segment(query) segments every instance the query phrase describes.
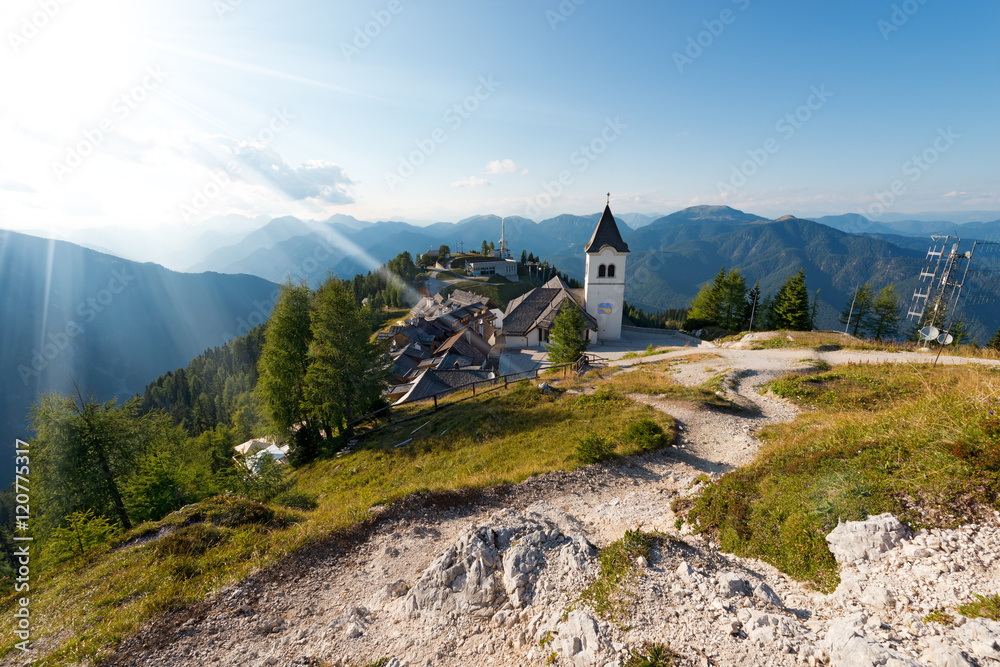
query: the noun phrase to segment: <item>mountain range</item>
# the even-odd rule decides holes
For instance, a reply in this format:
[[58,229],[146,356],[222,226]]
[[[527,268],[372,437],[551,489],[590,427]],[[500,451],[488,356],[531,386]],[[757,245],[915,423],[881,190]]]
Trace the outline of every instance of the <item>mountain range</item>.
[[[0,377],[4,382],[0,421],[8,440],[24,436],[27,408],[42,390],[70,391],[75,386],[101,400],[134,395],[161,373],[186,365],[191,358],[266,319],[278,283],[290,278],[316,285],[330,272],[345,278],[371,270],[406,249],[415,256],[445,243],[453,249],[478,249],[484,240],[498,242],[501,219],[494,215],[475,216],[456,223],[436,223],[421,227],[398,221],[367,222],[341,214],[322,221],[283,217],[268,220],[229,216],[209,220],[185,254],[176,239],[163,249],[190,272],[185,274],[66,242],[0,230],[0,312],[8,324],[0,333]],[[710,281],[722,266],[741,269],[749,284],[759,281],[764,294],[774,293],[790,273],[804,268],[810,291],[818,296],[817,325],[822,328],[838,328],[837,316],[857,284],[870,281],[876,289],[894,283],[904,306],[908,306],[929,246],[942,243],[930,235],[959,233],[967,240],[1000,237],[1000,220],[961,223],[916,219],[874,221],[856,214],[805,219],[788,216],[774,220],[723,206],[697,206],[651,220],[638,214],[620,215],[620,230],[632,251],[627,267],[626,300],[650,312],[686,306],[704,283]],[[518,256],[524,248],[573,277],[583,278],[585,246],[599,217],[562,215],[538,222],[518,217],[504,219],[508,247]],[[1000,281],[989,271],[972,274],[965,294],[970,330],[982,343],[1000,324]],[[105,230],[89,239],[94,246],[121,245],[122,239]],[[139,230],[130,237],[153,243],[157,235]],[[985,253],[979,269],[997,261]]]
[[4,387],[0,404],[0,426],[4,446],[12,446],[15,438],[25,438],[28,408],[42,391],[76,392],[102,401],[114,397],[125,399],[143,391],[148,382],[165,372],[186,365],[195,355],[245,333],[250,327],[266,320],[278,286],[256,276],[209,273],[190,274],[171,271],[155,264],[134,262],[65,242],[0,230],[0,309],[5,325],[0,331],[0,381]]

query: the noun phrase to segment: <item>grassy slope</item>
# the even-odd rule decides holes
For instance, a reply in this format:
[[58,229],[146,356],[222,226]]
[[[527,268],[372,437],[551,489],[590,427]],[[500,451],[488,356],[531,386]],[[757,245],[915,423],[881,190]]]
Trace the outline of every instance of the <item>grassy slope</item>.
[[[750,349],[816,349],[820,351],[830,351],[842,349],[896,352],[913,352],[922,346],[913,341],[896,341],[892,340],[880,341],[859,338],[835,332],[824,332],[778,331],[774,337],[751,342]],[[942,356],[954,356],[989,359],[1000,359],[1000,351],[991,348],[972,345],[964,345],[957,347],[948,345],[941,350]],[[713,342],[719,343],[739,341],[747,332],[743,332],[721,338]],[[938,345],[932,347],[931,354],[938,354]]]
[[[198,600],[335,531],[344,529],[367,517],[370,507],[395,502],[414,492],[467,488],[517,482],[541,472],[579,467],[575,455],[578,438],[591,432],[618,442],[617,455],[636,453],[622,438],[630,424],[644,418],[656,421],[673,441],[674,423],[670,416],[607,392],[595,397],[570,395],[560,390],[545,395],[527,382],[516,387],[458,402],[467,393],[448,397],[452,404],[433,415],[389,428],[362,440],[363,447],[343,457],[315,462],[294,472],[295,490],[316,495],[319,507],[311,511],[286,511],[225,497],[201,502],[154,524],[140,526],[114,543],[91,551],[86,556],[32,576],[33,640],[49,654],[38,665],[61,665],[100,657],[144,622],[160,613]],[[177,530],[170,538],[135,544],[129,540],[154,534],[166,525]],[[9,653],[16,641],[9,623],[0,630],[1,651]],[[0,614],[13,613],[14,597],[0,601]],[[397,419],[427,408],[414,406],[394,412]],[[410,438],[414,441],[403,448],[394,446]]]
[[717,534],[724,548],[741,555],[760,557],[792,575],[827,591],[838,583],[837,567],[823,539],[840,521],[857,520],[883,512],[893,512],[912,527],[953,525],[973,519],[977,513],[997,507],[1000,474],[1000,416],[992,414],[1000,399],[1000,371],[973,365],[943,368],[884,364],[880,365],[850,365],[812,376],[790,375],[772,384],[773,391],[797,402],[808,410],[792,423],[767,427],[761,437],[766,442],[754,464],[725,475],[699,498],[687,517],[703,530]]

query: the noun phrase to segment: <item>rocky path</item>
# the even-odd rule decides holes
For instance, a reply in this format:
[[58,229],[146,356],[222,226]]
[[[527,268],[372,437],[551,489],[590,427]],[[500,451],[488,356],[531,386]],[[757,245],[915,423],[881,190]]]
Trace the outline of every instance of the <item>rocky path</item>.
[[[128,639],[111,665],[366,665],[385,657],[390,665],[616,665],[645,640],[668,643],[686,665],[985,665],[1000,657],[998,624],[971,620],[948,632],[921,620],[928,611],[979,592],[995,593],[1000,579],[996,526],[980,526],[911,536],[887,522],[852,527],[842,542],[844,584],[828,597],[788,579],[767,564],[722,553],[710,542],[676,532],[670,501],[697,492],[699,475],[715,475],[750,461],[759,443],[753,434],[764,424],[793,418],[793,406],[757,391],[764,382],[807,364],[816,354],[800,350],[747,351],[718,349],[676,366],[678,381],[694,385],[724,371],[733,382],[724,390],[746,407],[740,412],[721,411],[650,397],[637,397],[677,417],[681,427],[680,446],[620,463],[589,466],[570,473],[551,473],[470,497],[418,499],[388,511],[356,545],[319,545]],[[630,619],[615,624],[602,620],[578,598],[597,572],[597,550],[635,527],[671,533],[640,566]],[[828,353],[830,363],[871,357]]]

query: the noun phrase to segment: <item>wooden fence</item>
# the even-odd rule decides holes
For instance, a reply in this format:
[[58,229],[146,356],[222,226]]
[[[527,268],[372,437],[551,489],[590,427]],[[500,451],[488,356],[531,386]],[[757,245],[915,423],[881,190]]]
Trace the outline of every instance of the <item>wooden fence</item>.
[[[393,408],[432,400],[433,405],[430,409],[401,419],[390,421],[376,428],[356,434],[356,438],[364,437],[390,427],[436,413],[440,409],[501,389],[505,389],[523,379],[533,378],[538,379],[540,373],[563,368],[577,372],[590,364],[590,355],[585,355],[573,363],[541,367],[527,371],[503,375],[487,380],[475,381],[428,396],[401,404],[389,405],[351,422],[348,426],[352,428],[384,414],[388,416]],[[471,395],[439,406],[438,398],[465,390],[472,388]],[[477,393],[477,387],[488,386]]]

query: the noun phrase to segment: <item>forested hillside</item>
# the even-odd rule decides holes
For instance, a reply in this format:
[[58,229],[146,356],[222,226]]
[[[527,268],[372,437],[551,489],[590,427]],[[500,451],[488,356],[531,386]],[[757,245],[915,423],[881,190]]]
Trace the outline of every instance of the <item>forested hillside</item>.
[[[0,311],[6,324],[0,331],[0,379],[4,387],[0,401],[0,419],[5,447],[11,447],[15,437],[27,438],[27,409],[43,391],[70,393],[76,389],[101,401],[114,397],[123,399],[142,392],[144,387],[160,374],[187,364],[195,355],[243,334],[267,318],[277,286],[255,276],[176,273],[154,264],[133,262],[66,243],[10,232],[0,232]],[[6,468],[3,477],[8,480],[13,468]]]

